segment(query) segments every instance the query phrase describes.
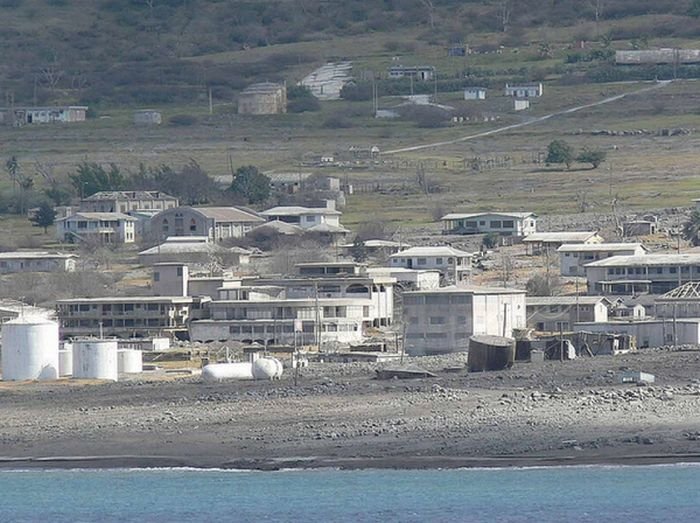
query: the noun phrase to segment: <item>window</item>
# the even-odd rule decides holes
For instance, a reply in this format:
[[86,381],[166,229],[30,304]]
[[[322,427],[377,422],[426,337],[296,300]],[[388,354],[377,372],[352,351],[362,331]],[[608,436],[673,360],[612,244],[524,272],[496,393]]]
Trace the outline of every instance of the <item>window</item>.
[[442,265],[443,263],[443,258],[439,257],[435,259],[436,266],[437,265]]
[[514,228],[514,221],[512,220],[505,220],[507,221],[503,221],[503,228],[512,229]]
[[678,273],[677,272],[677,268],[675,267],[670,267],[669,269],[669,273],[674,274]]
[[466,221],[465,223],[465,227],[470,228],[476,228],[477,226],[477,222],[475,221]]
[[307,223],[311,223],[315,221],[315,217],[313,216],[307,216],[306,215],[305,220]]
[[426,263],[426,258],[418,258],[417,260],[417,264],[420,265],[425,265]]
[[441,316],[433,316],[429,318],[429,323],[432,325],[443,325],[445,322],[445,317]]
[[481,220],[480,222],[479,220],[479,224],[480,226],[484,226],[486,225],[486,221],[485,220]]
[[496,229],[497,229],[501,228],[502,224],[503,223],[499,220],[493,220],[491,221],[490,222],[490,227]]
[[190,228],[189,226],[190,232],[196,232],[197,228],[197,227],[195,219],[191,219],[190,224]]
[[154,272],[153,276],[153,280],[156,282],[159,282],[160,280],[160,273],[158,272]]
[[183,269],[182,267],[178,267],[176,270],[176,273],[178,277],[182,277],[183,275]]

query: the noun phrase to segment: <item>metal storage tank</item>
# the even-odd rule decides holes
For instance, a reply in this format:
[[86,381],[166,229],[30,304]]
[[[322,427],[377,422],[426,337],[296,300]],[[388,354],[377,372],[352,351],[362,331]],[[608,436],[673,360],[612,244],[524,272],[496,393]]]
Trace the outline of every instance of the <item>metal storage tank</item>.
[[252,380],[253,378],[252,364],[247,362],[241,363],[227,363],[209,364],[203,367],[202,372],[202,379],[205,381],[219,381],[228,379],[245,380]]
[[72,375],[73,369],[73,353],[72,348],[59,350],[59,377],[68,376]]
[[515,340],[511,338],[487,335],[476,335],[471,337],[469,341],[468,358],[468,371],[475,372],[501,370],[512,367],[515,357]]
[[139,373],[143,372],[143,368],[142,351],[134,349],[119,349],[117,353],[118,363],[118,373]]
[[252,371],[254,379],[277,379],[281,377],[283,369],[283,365],[278,359],[269,357],[259,357],[252,363]]
[[117,381],[118,379],[118,367],[117,344],[117,340],[93,339],[86,339],[84,340],[74,340],[73,345],[73,378],[99,379]]
[[2,327],[2,356],[1,360],[3,380],[50,380],[58,378],[59,370],[58,339],[58,324],[49,320],[23,317],[6,322]]

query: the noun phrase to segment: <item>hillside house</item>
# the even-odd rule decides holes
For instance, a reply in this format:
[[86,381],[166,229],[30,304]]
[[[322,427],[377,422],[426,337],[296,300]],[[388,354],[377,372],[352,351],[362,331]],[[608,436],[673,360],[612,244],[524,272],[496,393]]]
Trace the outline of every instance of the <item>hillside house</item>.
[[267,82],[250,85],[238,95],[238,114],[259,115],[281,114],[287,112],[287,94],[286,85]]
[[487,89],[482,87],[468,87],[464,89],[464,100],[485,100],[487,95]]
[[25,272],[74,272],[76,265],[77,255],[71,254],[53,253],[44,251],[18,251],[14,252],[0,252],[0,274],[5,274]]
[[142,125],[146,126],[151,125],[160,125],[162,122],[162,114],[158,111],[151,109],[143,109],[141,110],[134,111],[133,116],[133,121],[135,125]]
[[645,255],[649,251],[641,243],[601,243],[599,244],[565,244],[558,248],[560,263],[560,273],[564,276],[585,276],[586,272],[584,266],[589,263],[614,256],[623,255]]
[[78,212],[67,217],[56,220],[56,237],[59,242],[73,243],[86,242],[93,242],[99,244],[116,244],[133,243],[136,238],[135,225],[136,219],[120,212]]
[[326,200],[326,207],[280,206],[274,207],[260,213],[260,215],[270,221],[280,221],[289,224],[295,225],[306,231],[344,235],[350,232],[342,226],[340,222],[341,211],[336,210],[335,200]]
[[609,309],[614,305],[608,298],[596,296],[579,296],[526,297],[527,319],[527,327],[543,332],[549,332],[570,331],[576,322],[608,322]]
[[403,297],[403,316],[405,328],[405,348],[408,354],[413,355],[440,354],[467,350],[470,336],[477,334],[486,334],[511,337],[513,329],[523,329],[526,325],[526,314],[525,291],[505,288],[471,287],[446,287],[440,289],[406,292]]
[[450,246],[430,246],[426,247],[414,247],[401,251],[390,256],[390,264],[392,268],[401,267],[410,269],[430,270],[428,269],[439,270],[446,277],[455,281],[461,281],[467,277],[471,271],[473,254],[462,250],[456,249]]
[[419,81],[430,81],[434,79],[436,72],[434,66],[403,66],[400,65],[396,66],[389,67],[388,75],[389,79],[412,78]]
[[513,104],[514,110],[515,111],[521,111],[526,110],[530,108],[530,101],[527,99],[519,99],[517,98],[513,100],[514,106]]
[[190,264],[210,264],[214,262],[218,263],[225,267],[235,267],[248,266],[252,252],[238,247],[225,248],[204,236],[183,236],[181,237],[169,237],[163,242],[153,247],[144,250],[138,253],[139,264],[146,265],[169,262],[178,262]]
[[231,207],[180,207],[172,208],[162,211],[152,218],[150,227],[153,237],[163,239],[174,236],[193,236],[206,237],[215,242],[221,241],[228,238],[241,238],[255,226],[264,223],[264,219],[252,210],[233,206]]
[[555,251],[565,244],[599,244],[605,241],[596,231],[564,231],[562,232],[536,232],[526,237],[523,241],[529,254],[535,254]]
[[525,237],[536,232],[536,225],[537,215],[530,212],[486,212],[482,213],[454,213],[445,215],[440,219],[443,223],[443,234],[481,234],[496,233],[503,236]]
[[178,199],[161,191],[100,191],[81,200],[79,210],[85,212],[117,212],[128,214],[134,211],[159,211],[173,208],[178,206]]
[[504,92],[505,96],[515,97],[519,99],[526,98],[532,98],[541,97],[543,94],[543,83],[537,83],[535,84],[513,85],[506,84]]
[[700,254],[654,254],[623,256],[615,256],[585,265],[589,294],[617,294],[621,295],[646,293],[657,294],[663,294],[686,283],[700,280]]

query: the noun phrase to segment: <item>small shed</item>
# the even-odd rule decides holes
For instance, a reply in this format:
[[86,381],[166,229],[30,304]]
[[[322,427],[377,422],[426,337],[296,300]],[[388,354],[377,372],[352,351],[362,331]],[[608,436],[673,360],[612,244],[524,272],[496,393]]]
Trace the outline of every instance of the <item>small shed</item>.
[[133,116],[133,120],[134,124],[139,125],[160,125],[162,122],[162,116],[160,112],[152,109],[142,109],[134,112]]
[[487,93],[487,89],[482,87],[468,87],[464,89],[464,100],[485,100]]
[[515,111],[519,111],[526,110],[530,108],[530,101],[526,99],[515,99],[514,102],[514,109]]

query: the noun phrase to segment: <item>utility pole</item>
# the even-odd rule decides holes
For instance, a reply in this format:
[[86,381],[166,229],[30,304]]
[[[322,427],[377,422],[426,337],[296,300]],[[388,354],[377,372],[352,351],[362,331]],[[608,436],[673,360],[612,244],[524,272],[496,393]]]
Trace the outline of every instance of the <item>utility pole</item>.
[[209,113],[211,116],[213,113],[213,102],[212,89],[210,86],[208,89]]

